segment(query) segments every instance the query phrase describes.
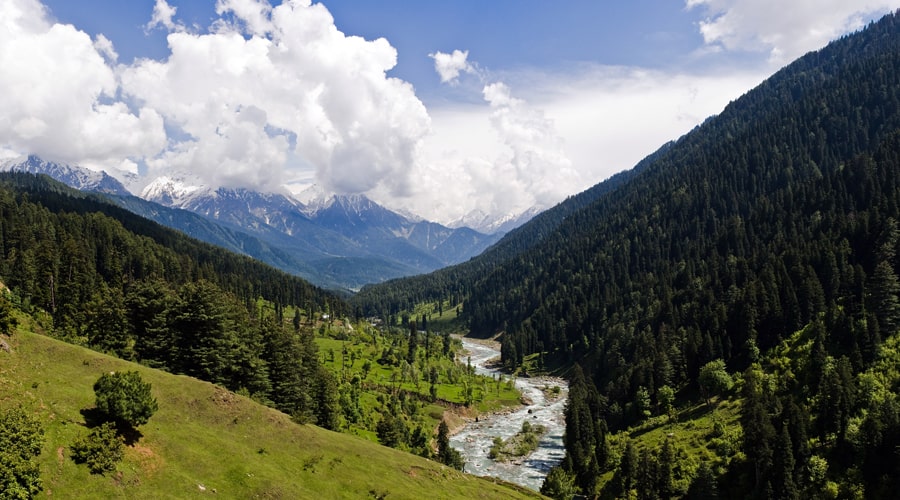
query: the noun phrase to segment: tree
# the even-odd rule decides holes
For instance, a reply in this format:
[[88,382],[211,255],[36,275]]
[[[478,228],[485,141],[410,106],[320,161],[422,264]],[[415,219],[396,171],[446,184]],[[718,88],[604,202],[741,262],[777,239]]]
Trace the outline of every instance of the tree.
[[460,453],[450,445],[449,438],[449,427],[443,419],[438,427],[437,446],[437,455],[438,461],[455,469],[464,470],[464,462]]
[[579,491],[575,485],[575,477],[560,466],[556,466],[551,468],[540,489],[540,493],[556,500],[568,500],[574,497]]
[[44,431],[39,422],[20,408],[13,408],[5,411],[0,411],[0,498],[31,498],[41,491],[40,469],[35,459],[40,455]]
[[725,362],[721,359],[717,359],[708,363],[701,367],[698,380],[701,390],[705,397],[708,405],[712,396],[718,395],[730,389],[733,385],[733,381],[726,369]]
[[336,379],[333,374],[321,365],[316,371],[315,391],[316,395],[316,424],[321,427],[331,430],[339,430],[341,425],[340,416],[342,412],[339,399],[339,393]]
[[768,401],[768,394],[763,382],[763,375],[758,365],[753,365],[744,372],[743,400],[742,404],[741,421],[743,432],[743,450],[747,457],[748,461],[753,467],[754,487],[757,492],[763,492],[772,466],[773,452],[772,446],[775,440],[776,433],[770,418],[767,405]]
[[0,333],[5,334],[9,334],[12,328],[13,328],[17,325],[17,321],[13,314],[13,308],[12,304],[7,297],[7,293],[4,291],[0,291]]
[[674,405],[675,399],[675,392],[673,388],[667,385],[664,385],[657,390],[657,400],[662,412],[668,416],[670,421],[674,420],[675,416],[675,409]]
[[564,413],[566,425],[564,440],[566,452],[563,466],[575,476],[577,485],[583,494],[590,496],[594,493],[598,478],[606,461],[606,441],[605,428],[599,414],[599,397],[595,388],[591,382],[586,380],[580,367],[576,365],[571,382],[568,400]]
[[124,359],[130,359],[128,331],[128,320],[124,297],[120,289],[103,285],[86,306],[88,320],[85,329],[90,345],[96,349],[113,354]]
[[123,423],[133,427],[145,424],[158,408],[158,403],[151,393],[151,384],[143,381],[139,373],[135,371],[127,372],[111,372],[102,375],[93,386],[95,393],[97,410],[104,414],[112,421]]
[[703,461],[700,465],[687,493],[688,498],[700,500],[714,500],[719,499],[717,479],[713,470],[707,462]]

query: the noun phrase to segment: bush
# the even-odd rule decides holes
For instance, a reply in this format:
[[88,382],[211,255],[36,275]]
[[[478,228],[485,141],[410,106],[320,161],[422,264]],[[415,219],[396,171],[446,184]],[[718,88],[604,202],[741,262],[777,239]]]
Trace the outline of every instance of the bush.
[[151,395],[151,385],[143,381],[139,373],[135,371],[129,372],[112,372],[102,375],[94,385],[97,410],[107,416],[109,420],[125,423],[133,427],[145,424],[158,408],[157,400]]
[[72,446],[72,455],[75,463],[86,463],[92,473],[97,474],[114,471],[118,462],[122,460],[124,453],[124,438],[118,435],[114,424],[107,422],[95,428],[85,437],[80,438]]
[[41,490],[40,470],[35,458],[40,454],[43,440],[43,429],[38,421],[31,417],[23,410],[19,408],[15,408],[0,412],[0,498],[31,498],[38,494]]

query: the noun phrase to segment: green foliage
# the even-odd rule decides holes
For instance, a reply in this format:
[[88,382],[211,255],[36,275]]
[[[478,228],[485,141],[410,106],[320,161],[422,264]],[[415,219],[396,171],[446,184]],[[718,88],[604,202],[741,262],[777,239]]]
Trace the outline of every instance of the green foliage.
[[557,500],[569,500],[575,496],[578,492],[575,482],[575,477],[560,466],[556,466],[551,468],[540,489],[541,494]]
[[115,425],[110,422],[106,422],[101,425],[92,429],[89,434],[80,438],[73,443],[71,448],[73,460],[77,463],[86,463],[92,474],[101,474],[114,471],[124,455],[124,438],[118,434]]
[[35,497],[42,489],[42,482],[40,476],[40,469],[36,459],[40,454],[43,441],[44,429],[38,421],[25,412],[22,408],[17,407],[0,411],[0,499],[26,499]]
[[[570,203],[548,212],[558,223],[523,227],[520,234],[546,231],[532,240],[510,235],[495,248],[516,248],[500,257],[499,251],[440,273],[370,288],[358,300],[380,311],[443,294],[463,294],[462,318],[479,337],[503,333],[503,363],[512,370],[539,351],[563,370],[582,371],[598,397],[586,397],[574,382],[567,413],[565,468],[591,496],[591,481],[608,477],[590,455],[597,442],[595,422],[605,422],[613,433],[627,433],[637,425],[645,432],[682,422],[646,418],[672,396],[660,388],[670,387],[687,407],[697,395],[726,395],[730,374],[741,374],[730,397],[739,400],[741,433],[728,428],[697,441],[695,455],[711,463],[697,483],[701,491],[713,491],[711,476],[720,476],[719,497],[892,497],[898,488],[900,432],[895,336],[900,326],[900,174],[900,14],[895,13],[794,62],[691,132],[640,163],[623,183],[597,186],[604,193],[575,210]],[[628,452],[618,449],[621,495],[639,491],[635,484],[653,484],[653,494],[670,495],[676,489],[667,479],[666,455],[650,442]],[[816,460],[816,481],[809,477],[813,455],[827,461]],[[690,463],[682,477],[692,476],[697,467]]]
[[438,427],[437,442],[437,460],[441,463],[460,471],[464,470],[465,463],[460,453],[451,446],[449,440],[449,428],[443,419]]
[[96,408],[109,419],[116,422],[121,422],[133,427],[145,424],[158,409],[158,403],[151,393],[151,385],[143,380],[137,371],[113,372],[103,374],[93,385],[96,399]]
[[580,368],[576,366],[570,385],[568,403],[565,409],[566,432],[564,436],[566,454],[563,464],[566,470],[574,475],[576,484],[583,494],[592,495],[596,488],[598,477],[606,468],[609,452],[607,440],[607,428],[601,414],[602,405],[600,397],[592,383],[585,378]]
[[546,433],[546,427],[539,425],[531,425],[530,421],[525,420],[520,431],[506,440],[495,436],[493,444],[489,452],[489,457],[493,460],[501,462],[505,462],[515,458],[524,457],[528,455],[536,449],[542,436]]
[[10,334],[13,328],[17,325],[17,321],[13,314],[13,305],[7,296],[8,292],[0,290],[0,334]]
[[719,395],[731,389],[733,385],[733,380],[726,370],[725,362],[721,359],[717,359],[707,363],[700,368],[698,383],[708,402],[711,397]]
[[[390,492],[389,499],[410,499],[440,497],[450,499],[498,499],[537,498],[537,493],[504,483],[468,476],[432,461],[348,435],[324,430],[312,425],[295,425],[287,415],[208,383],[151,369],[31,332],[32,320],[21,315],[12,354],[0,353],[0,402],[21,402],[30,418],[39,422],[45,434],[36,448],[44,451],[33,460],[42,474],[44,489],[55,497],[78,499],[113,498],[146,499],[209,496],[236,498],[369,498],[369,491]],[[139,370],[144,380],[150,382],[161,407],[146,426],[139,428],[144,437],[133,447],[126,446],[125,455],[113,474],[89,475],[88,467],[71,461],[71,445],[85,434],[85,402],[93,399],[92,385],[99,372]],[[4,442],[0,454],[11,449]],[[0,477],[10,470],[0,467]]]

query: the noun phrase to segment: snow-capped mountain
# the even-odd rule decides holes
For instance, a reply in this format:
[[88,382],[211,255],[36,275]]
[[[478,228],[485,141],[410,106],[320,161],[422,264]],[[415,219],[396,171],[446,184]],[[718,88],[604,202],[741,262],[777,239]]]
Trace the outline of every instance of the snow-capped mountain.
[[45,174],[58,181],[80,190],[119,195],[127,195],[131,194],[120,181],[104,172],[92,170],[82,167],[46,161],[34,155],[24,157],[13,158],[0,161],[0,171],[18,171],[36,174]]
[[449,227],[458,228],[467,227],[486,234],[504,234],[526,223],[543,210],[541,207],[532,207],[522,212],[509,214],[499,217],[492,216],[482,211],[477,209],[454,221],[448,224]]
[[335,274],[335,280],[343,273],[348,274],[342,284],[352,289],[366,283],[406,275],[426,272],[467,260],[498,240],[499,236],[488,235],[466,228],[452,228],[421,220],[413,220],[379,205],[363,195],[330,195],[317,188],[306,190],[296,197],[286,193],[261,193],[244,189],[211,189],[181,178],[166,177],[153,180],[141,193],[142,198],[167,206],[184,209],[261,237],[265,240],[305,251],[306,261],[315,263]]
[[48,175],[74,188],[107,194],[119,205],[136,213],[204,240],[263,260],[274,266],[302,276],[322,286],[356,289],[365,284],[408,275],[428,272],[469,259],[497,241],[501,236],[484,234],[465,227],[452,228],[417,218],[408,217],[384,207],[362,195],[334,196],[317,189],[309,190],[296,197],[288,192],[264,193],[244,189],[210,188],[189,175],[176,175],[158,178],[145,185],[138,197],[133,196],[120,181],[105,173],[79,167],[44,161],[34,156],[0,162],[0,170],[15,170]]

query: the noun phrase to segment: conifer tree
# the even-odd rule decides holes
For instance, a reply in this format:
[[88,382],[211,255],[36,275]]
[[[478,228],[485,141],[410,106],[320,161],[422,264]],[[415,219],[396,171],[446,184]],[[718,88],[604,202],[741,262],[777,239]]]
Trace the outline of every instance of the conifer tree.
[[438,427],[437,444],[437,455],[438,461],[455,469],[464,470],[465,463],[460,453],[450,445],[449,436],[449,427],[443,419]]

